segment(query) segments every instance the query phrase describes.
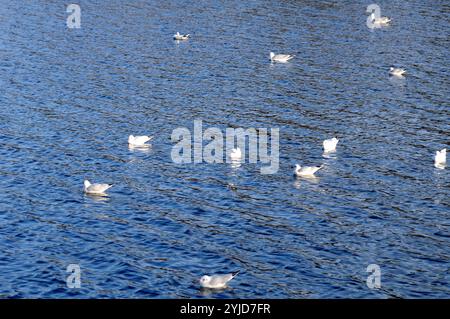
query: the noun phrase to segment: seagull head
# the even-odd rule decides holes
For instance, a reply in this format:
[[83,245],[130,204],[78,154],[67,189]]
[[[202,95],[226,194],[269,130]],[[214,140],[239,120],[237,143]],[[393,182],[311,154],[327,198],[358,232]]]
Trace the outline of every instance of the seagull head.
[[274,55],[275,56],[274,52],[270,52],[270,59],[273,59]]
[[84,180],[84,187],[87,188],[92,184],[87,180]]
[[133,135],[129,135],[128,142],[131,143],[133,142],[134,138],[134,136]]
[[202,286],[203,286],[209,283],[211,279],[211,277],[207,275],[205,275],[201,277],[199,281]]

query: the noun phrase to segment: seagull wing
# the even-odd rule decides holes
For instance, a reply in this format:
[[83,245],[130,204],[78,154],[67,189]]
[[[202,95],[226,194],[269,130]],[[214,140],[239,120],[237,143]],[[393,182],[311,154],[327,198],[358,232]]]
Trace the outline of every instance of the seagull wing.
[[111,184],[91,184],[87,189],[88,192],[95,193],[102,193],[104,192],[112,186]]
[[286,60],[286,61],[291,59],[295,56],[292,55],[282,54],[278,54],[274,56],[274,59],[279,60]]
[[134,143],[137,144],[142,144],[146,143],[146,142],[151,140],[154,137],[144,136],[137,136],[136,138],[135,136]]
[[210,285],[213,286],[217,287],[224,286],[232,279],[234,278],[234,275],[230,273],[231,274],[217,275],[213,275],[211,278]]
[[308,175],[312,175],[323,167],[324,166],[319,166],[321,167],[303,167],[300,172],[302,173],[300,174]]

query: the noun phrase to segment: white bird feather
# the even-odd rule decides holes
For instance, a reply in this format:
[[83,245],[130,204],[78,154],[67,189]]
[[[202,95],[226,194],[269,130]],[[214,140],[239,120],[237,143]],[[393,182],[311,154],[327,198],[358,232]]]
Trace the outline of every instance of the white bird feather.
[[230,159],[233,161],[237,161],[241,159],[242,155],[241,149],[239,147],[237,148],[233,148],[231,152],[230,153]]
[[272,52],[270,52],[270,60],[276,62],[287,62],[293,58],[294,56],[295,55],[283,54],[276,54]]
[[336,147],[339,141],[340,140],[334,137],[333,138],[324,140],[323,143],[324,152],[326,153],[335,151],[336,149]]
[[236,272],[227,274],[218,275],[220,274],[212,275],[213,276],[206,275],[202,276],[199,281],[200,281],[200,285],[204,288],[217,289],[225,288],[226,287],[228,282],[234,278],[235,278],[239,271]]
[[177,40],[186,40],[190,38],[190,34],[184,34],[186,35],[181,34],[178,32],[174,35],[174,39]]
[[84,192],[88,194],[105,194],[105,191],[113,186],[112,184],[102,184],[96,183],[92,184],[87,180],[85,180],[84,183]]
[[445,167],[446,161],[446,150],[445,148],[439,151],[436,151],[435,158],[435,166],[439,168],[443,168],[444,165]]
[[152,136],[136,136],[130,135],[128,139],[128,143],[133,146],[142,146],[146,145],[145,143],[149,141],[154,137]]
[[297,176],[306,177],[314,177],[314,174],[323,167],[323,165],[319,166],[320,167],[308,166],[303,166],[303,167],[297,164],[296,163],[295,173]]
[[403,77],[405,73],[406,75],[406,70],[401,68],[398,68],[390,67],[389,74],[397,77]]

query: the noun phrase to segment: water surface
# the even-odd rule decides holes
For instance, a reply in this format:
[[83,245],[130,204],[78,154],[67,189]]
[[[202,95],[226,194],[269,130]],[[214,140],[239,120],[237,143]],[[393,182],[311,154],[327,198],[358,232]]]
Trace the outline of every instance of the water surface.
[[[81,1],[81,29],[67,29],[65,1],[0,1],[0,298],[170,298],[448,298],[450,294],[449,174],[433,166],[434,151],[449,146],[449,119],[448,28],[450,8],[447,1],[377,1],[383,14],[394,18],[391,27],[370,31],[366,25],[366,1],[99,1]],[[260,175],[260,164],[245,164],[236,169],[227,164],[174,164],[170,158],[172,130],[182,126],[192,129],[194,120],[202,120],[204,127],[280,128],[280,169],[276,175]],[[212,293],[199,290],[196,280],[205,273],[236,271],[242,271],[226,291]],[[105,199],[83,196],[82,185],[84,179],[115,184]],[[314,180],[295,179],[291,168],[296,163],[325,166]],[[128,149],[128,134],[155,134],[152,147],[146,151]],[[66,288],[66,266],[74,263],[82,266],[81,289]],[[366,284],[368,264],[380,265],[382,289],[370,290]],[[337,152],[329,158],[322,157],[321,141],[334,135],[340,139]],[[297,55],[289,64],[271,64],[267,58],[270,51]],[[407,68],[408,76],[403,80],[391,80],[386,73],[391,65]],[[171,39],[176,31],[192,34],[190,41],[178,43]]]

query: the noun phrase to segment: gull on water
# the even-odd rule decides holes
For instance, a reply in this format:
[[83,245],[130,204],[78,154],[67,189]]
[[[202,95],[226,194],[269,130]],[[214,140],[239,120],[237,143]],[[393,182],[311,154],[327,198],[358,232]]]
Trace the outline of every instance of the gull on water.
[[374,13],[373,11],[370,17],[374,25],[375,26],[379,27],[384,26],[388,26],[391,21],[391,19],[387,17],[382,17],[376,18]]
[[399,77],[403,77],[404,75],[405,73],[406,75],[406,70],[401,68],[398,68],[390,67],[389,74],[393,76]]
[[238,271],[232,273],[219,275],[218,274],[210,276],[209,275],[205,275],[201,277],[199,281],[201,286],[204,288],[217,289],[226,288],[229,281],[236,277],[236,275],[240,272]]
[[339,141],[340,140],[334,137],[333,138],[324,140],[323,143],[324,152],[326,153],[335,151],[336,149],[336,147]]
[[110,184],[101,184],[95,183],[97,184],[92,184],[87,180],[85,180],[84,183],[84,191],[86,194],[101,195],[106,195],[105,192],[108,189],[114,185]]
[[296,163],[295,171],[295,175],[303,177],[314,177],[314,174],[324,166],[322,165],[318,167],[308,166],[303,166],[303,167],[297,164]]
[[173,36],[174,38],[174,40],[186,40],[190,38],[190,34],[187,34],[183,35],[178,32]]
[[446,150],[445,148],[440,151],[436,151],[435,160],[435,167],[442,168],[444,168],[446,163]]
[[145,146],[148,144],[144,144],[149,141],[154,137],[150,136],[137,136],[129,135],[128,141],[129,145],[134,146]]
[[241,150],[238,146],[238,148],[233,148],[231,152],[230,153],[230,159],[233,161],[237,161],[241,160],[242,154]]
[[270,60],[276,62],[286,62],[290,60],[294,57],[294,55],[284,54],[275,54],[274,52],[270,52]]

